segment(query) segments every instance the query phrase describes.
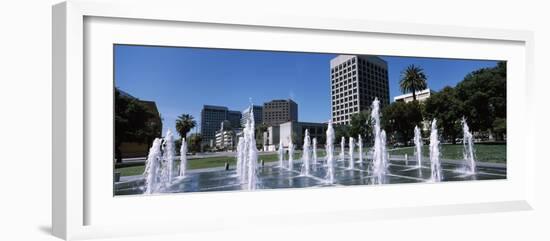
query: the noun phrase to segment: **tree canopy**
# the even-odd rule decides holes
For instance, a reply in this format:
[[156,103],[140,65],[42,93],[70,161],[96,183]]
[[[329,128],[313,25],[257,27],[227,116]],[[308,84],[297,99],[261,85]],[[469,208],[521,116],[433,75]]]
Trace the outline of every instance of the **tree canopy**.
[[425,114],[428,121],[430,121],[435,118],[440,129],[442,129],[442,134],[447,140],[451,140],[454,145],[456,139],[461,132],[461,122],[464,112],[463,103],[457,98],[455,89],[446,86],[443,90],[430,96],[425,102]]
[[490,68],[484,68],[473,72],[467,75],[456,87],[456,95],[459,100],[463,102],[465,107],[464,111],[464,115],[468,120],[468,124],[472,130],[477,131],[492,130],[494,122],[497,118],[506,119],[506,62],[499,62],[496,67]]
[[361,112],[351,115],[350,125],[348,134],[356,139],[357,139],[359,135],[361,135],[363,140],[369,140],[372,135],[372,129],[370,121],[370,112],[368,111],[361,111]]
[[412,93],[414,102],[416,100],[416,91],[422,90],[427,88],[427,77],[424,72],[422,68],[413,64],[411,64],[401,73],[400,86],[402,93]]
[[181,137],[183,138],[187,136],[187,135],[191,130],[193,128],[196,126],[196,121],[195,121],[193,116],[189,114],[183,114],[179,116],[178,117],[176,121],[176,130],[180,136]]
[[154,138],[161,135],[161,126],[150,120],[156,116],[144,104],[137,99],[123,94],[115,87],[115,157],[118,163],[122,161],[122,154],[119,146],[124,142],[137,142],[150,144]]
[[415,125],[416,126],[420,126],[423,119],[423,117],[420,104],[416,101],[406,103],[404,102],[396,102],[383,109],[383,113],[381,119],[381,123],[388,134],[390,138],[393,137],[394,141],[400,142],[405,144],[412,138]]

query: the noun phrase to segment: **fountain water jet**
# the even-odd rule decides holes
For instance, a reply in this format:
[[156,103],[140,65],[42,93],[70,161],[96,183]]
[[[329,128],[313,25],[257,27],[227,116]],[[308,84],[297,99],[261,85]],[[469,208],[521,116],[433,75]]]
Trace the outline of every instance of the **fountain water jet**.
[[175,176],[173,171],[174,169],[175,149],[174,137],[170,129],[168,130],[167,131],[166,136],[164,139],[164,159],[162,167],[162,179],[164,184],[167,185],[171,184],[172,182],[173,177]]
[[247,122],[244,134],[245,142],[248,146],[245,146],[246,154],[245,153],[246,162],[245,162],[248,167],[247,172],[248,186],[248,190],[252,190],[256,189],[257,185],[257,167],[258,151],[256,147],[255,134],[255,124],[252,103],[249,108],[250,112],[248,116]]
[[414,132],[414,136],[415,152],[414,152],[416,159],[417,163],[417,167],[420,168],[423,166],[421,165],[422,159],[422,144],[423,146],[420,130],[418,127],[419,126],[415,126]]
[[302,161],[303,163],[302,168],[302,172],[301,170],[302,175],[309,175],[310,167],[310,137],[308,129],[306,129],[305,132],[304,142],[303,146]]
[[354,145],[355,147],[354,139],[355,138],[351,137],[349,139],[349,169],[353,169],[355,168],[354,163],[355,165],[354,156]]
[[341,148],[339,161],[343,162],[345,159],[345,137],[342,136],[341,141],[341,145],[340,143]]
[[161,151],[162,139],[156,138],[153,143],[150,149],[147,157],[145,170],[143,174],[145,177],[145,189],[144,194],[151,194],[159,191],[160,186],[159,173],[161,162],[161,155],[162,155]]
[[181,177],[185,177],[187,162],[187,146],[186,139],[184,138],[182,138],[181,146],[180,151],[180,165],[179,176]]
[[[257,167],[258,151],[256,147],[256,142],[254,137],[254,129],[252,129],[252,137],[250,141],[249,153],[248,158],[248,190],[252,190],[256,189],[257,185]],[[252,124],[253,128],[254,124]]]
[[474,174],[476,169],[475,157],[474,156],[474,151],[473,136],[470,131],[465,118],[463,117],[462,121],[463,131],[463,144],[464,148],[463,152],[464,158],[468,166],[468,171],[466,171],[470,174]]
[[442,179],[442,173],[441,166],[439,158],[440,155],[439,146],[438,132],[437,128],[436,119],[433,119],[432,123],[431,124],[430,143],[429,148],[430,152],[431,172],[431,181],[434,182],[440,182]]
[[316,165],[318,164],[317,155],[317,139],[315,138],[313,138],[312,142],[313,150],[312,155],[313,153],[313,164]]
[[293,161],[294,151],[294,146],[292,142],[292,138],[289,138],[289,144],[288,151],[289,155],[288,160],[288,169],[291,170],[293,169],[293,165],[294,159]]
[[250,109],[250,113],[246,121],[245,127],[243,130],[243,137],[240,136],[237,151],[237,174],[242,184],[243,183],[247,183],[248,190],[252,190],[256,189],[258,183],[257,174],[257,169],[258,151],[256,147],[255,134],[255,125],[253,117],[253,109],[251,105]]
[[358,135],[358,153],[359,151],[358,159],[358,163],[362,163],[363,161],[363,143],[361,135]]
[[284,167],[284,151],[282,139],[281,141],[280,139],[278,151],[279,163],[279,167],[282,168]]
[[372,172],[375,178],[375,182],[382,183],[382,178],[387,172],[388,165],[388,161],[385,144],[386,144],[386,135],[385,131],[381,130],[380,124],[379,101],[376,97],[372,104],[371,119],[373,126],[374,141],[373,154]]
[[334,150],[334,143],[335,135],[333,127],[332,120],[329,120],[328,127],[326,133],[326,158],[327,164],[326,177],[326,181],[329,185],[334,183],[334,158],[333,154]]
[[246,160],[245,153],[245,141],[244,137],[239,137],[237,147],[237,153],[236,157],[237,161],[236,170],[238,178],[241,180],[241,183],[244,183],[244,177],[246,172],[245,167],[246,169],[245,160]]

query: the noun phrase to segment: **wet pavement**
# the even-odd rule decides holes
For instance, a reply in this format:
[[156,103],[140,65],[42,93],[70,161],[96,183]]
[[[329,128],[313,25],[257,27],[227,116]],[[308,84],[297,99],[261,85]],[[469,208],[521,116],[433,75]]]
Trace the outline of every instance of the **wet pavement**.
[[[258,169],[258,182],[257,189],[302,188],[308,188],[334,186],[371,185],[405,183],[417,183],[430,182],[431,172],[429,165],[423,165],[421,169],[416,167],[416,163],[409,161],[407,166],[405,161],[391,160],[387,174],[380,177],[374,177],[370,171],[369,163],[355,163],[355,169],[348,169],[348,161],[335,163],[335,176],[332,184],[326,182],[326,168],[323,164],[313,165],[310,169],[310,175],[302,175],[301,170],[302,163],[295,163],[292,170],[287,167],[280,168],[276,165],[267,165]],[[223,191],[247,190],[247,186],[240,181],[234,169],[226,171],[222,170],[212,170],[189,173],[185,178],[176,180],[164,193]],[[506,167],[499,167],[478,165],[474,175],[462,173],[463,166],[457,163],[442,163],[442,182],[453,181],[466,181],[483,180],[506,179]],[[115,195],[130,195],[143,193],[143,179],[123,184],[115,185]]]

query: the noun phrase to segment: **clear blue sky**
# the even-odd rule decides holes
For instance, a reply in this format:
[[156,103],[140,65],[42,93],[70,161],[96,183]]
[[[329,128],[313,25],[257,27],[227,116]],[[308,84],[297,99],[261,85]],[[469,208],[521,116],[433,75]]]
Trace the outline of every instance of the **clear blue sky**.
[[[329,62],[336,54],[297,53],[283,52],[207,49],[118,45],[114,47],[115,55],[115,86],[140,99],[155,101],[163,119],[163,134],[169,128],[174,131],[176,117],[184,112],[194,116],[200,126],[200,112],[204,104],[226,106],[231,110],[242,110],[247,107],[251,98],[253,103],[260,105],[269,100],[291,98],[298,103],[299,121],[324,122],[330,118],[330,99]],[[399,82],[400,73],[406,66],[413,64],[421,66],[427,75],[429,88],[436,91],[446,86],[455,86],[468,73],[479,68],[496,66],[496,61],[398,57],[381,57],[388,62],[389,69],[390,97],[392,102],[394,96],[400,95]]]

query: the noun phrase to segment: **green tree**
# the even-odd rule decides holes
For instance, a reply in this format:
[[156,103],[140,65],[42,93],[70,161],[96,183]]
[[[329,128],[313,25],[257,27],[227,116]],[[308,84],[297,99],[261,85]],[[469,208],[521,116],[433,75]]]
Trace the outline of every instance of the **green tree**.
[[349,135],[357,139],[359,135],[361,135],[363,140],[363,141],[370,140],[370,139],[372,135],[372,129],[370,119],[370,112],[368,111],[360,111],[359,113],[355,113],[351,115],[350,125],[349,130]]
[[506,119],[506,62],[499,62],[495,67],[489,68],[485,68],[471,72],[456,87],[457,98],[463,102],[466,108],[464,114],[468,121],[470,128],[475,131],[493,131],[493,124],[497,118]]
[[464,114],[462,102],[457,97],[455,89],[446,86],[445,88],[429,97],[425,102],[425,112],[427,118],[430,122],[433,118],[437,119],[438,128],[442,130],[442,134],[446,140],[456,144],[456,138],[460,136],[462,132],[461,125],[461,121]]
[[123,142],[138,142],[150,144],[153,138],[161,135],[160,127],[154,124],[155,123],[150,120],[156,116],[151,112],[148,109],[144,104],[137,99],[123,94],[115,87],[115,158],[117,163],[122,162],[122,154],[120,147]]
[[407,93],[411,92],[413,96],[413,101],[416,101],[416,91],[422,90],[427,88],[427,78],[422,68],[413,64],[411,64],[401,73],[400,86],[402,92]]
[[494,122],[493,123],[492,127],[497,140],[503,140],[506,133],[506,118],[496,118]]
[[395,102],[383,109],[383,114],[381,118],[382,124],[388,135],[388,140],[395,141],[407,144],[407,142],[413,138],[414,134],[414,126],[420,126],[423,119],[422,111],[420,104],[416,101],[406,103],[404,102]]
[[350,126],[348,125],[338,124],[340,125],[335,125],[333,126],[335,133],[335,146],[337,143],[339,147],[341,139],[343,137],[345,138],[350,137]]
[[189,114],[183,114],[179,116],[178,117],[176,121],[176,130],[182,138],[187,136],[187,135],[191,130],[193,128],[196,126],[196,121],[195,121],[193,116]]
[[188,139],[188,149],[189,151],[194,153],[199,152],[201,151],[201,147],[202,137],[200,134],[196,133],[192,134],[191,134]]

